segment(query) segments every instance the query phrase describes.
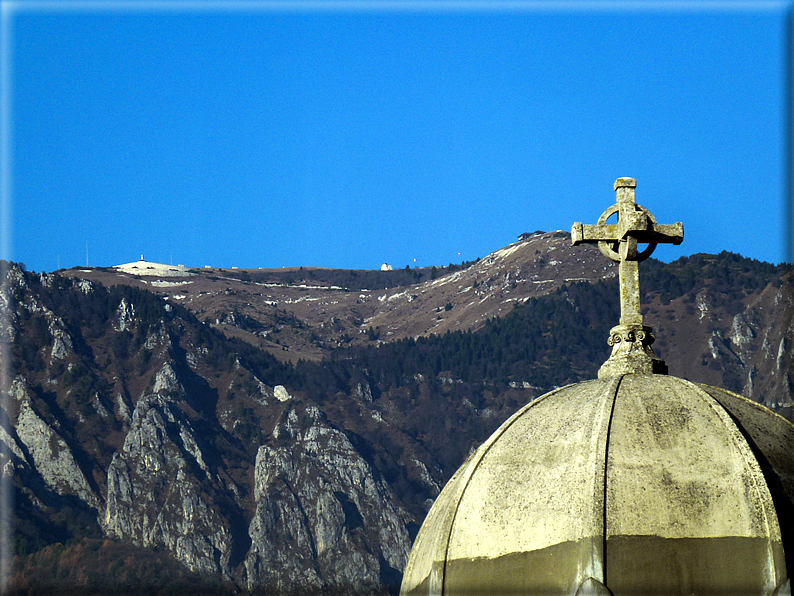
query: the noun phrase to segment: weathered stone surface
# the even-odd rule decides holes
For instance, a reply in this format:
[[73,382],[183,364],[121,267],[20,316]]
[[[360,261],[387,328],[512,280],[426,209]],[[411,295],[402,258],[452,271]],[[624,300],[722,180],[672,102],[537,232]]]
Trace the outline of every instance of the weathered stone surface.
[[[7,447],[7,449],[2,449],[3,452],[12,454],[20,460],[24,461],[26,457],[22,451],[21,447],[16,438],[11,435],[4,425],[0,424],[0,442],[4,443]],[[1,412],[0,414],[4,419],[8,416],[4,409],[0,408]],[[15,435],[17,433],[13,430],[12,431]]]
[[276,385],[273,390],[274,397],[279,401],[283,402],[291,400],[291,396],[283,385]]
[[229,522],[207,492],[213,480],[212,473],[205,461],[195,429],[183,411],[165,396],[181,388],[172,367],[167,363],[156,377],[155,389],[160,392],[144,396],[137,403],[122,450],[114,455],[108,471],[107,502],[101,521],[103,529],[110,535],[143,546],[155,546],[167,548],[193,571],[228,576],[232,542]]
[[118,416],[126,427],[128,427],[132,420],[132,407],[122,393],[117,393],[115,401],[116,401]]
[[53,343],[51,351],[51,360],[63,360],[73,349],[71,338],[59,327],[51,325],[50,332],[53,338]]
[[252,545],[245,562],[249,588],[262,587],[279,591],[301,585],[310,591],[325,587],[366,594],[379,588],[382,575],[403,569],[410,547],[410,540],[405,528],[406,516],[394,503],[394,496],[384,481],[378,477],[342,432],[329,426],[318,409],[312,405],[304,410],[292,409],[273,435],[283,441],[282,446],[263,445],[258,451],[255,472],[255,496],[257,508],[249,529]]
[[[597,243],[600,251],[609,259],[619,263],[621,323],[610,331],[609,345],[614,347],[609,358],[599,372],[600,379],[630,373],[643,374],[667,374],[667,368],[663,361],[657,357],[650,346],[654,340],[650,327],[644,326],[640,305],[639,274],[638,263],[646,259],[651,255],[658,243],[680,244],[683,240],[683,224],[659,225],[650,211],[635,203],[636,180],[624,177],[616,180],[614,187],[616,194],[616,204],[604,211],[599,218],[597,225],[584,225],[579,222],[574,223],[571,233],[572,244]],[[617,215],[617,224],[606,224],[612,215]],[[637,244],[647,242],[648,247],[640,251]]]
[[649,326],[642,325],[620,325],[611,328],[608,344],[613,348],[609,358],[598,371],[599,378],[606,378],[626,374],[667,374],[667,367],[663,361],[657,357],[651,346],[655,339]]
[[590,577],[617,593],[771,593],[786,577],[788,552],[783,547],[794,543],[793,501],[794,491],[794,425],[736,394],[662,375],[626,375],[571,385],[537,399],[508,420],[471,456],[442,491],[419,532],[401,586],[404,594],[440,594],[472,589],[475,593],[541,593],[571,594]]
[[32,467],[52,490],[59,495],[74,495],[96,510],[101,507],[101,499],[92,489],[84,473],[78,464],[72,452],[61,435],[41,418],[34,408],[21,379],[17,378],[13,381],[12,393],[18,401],[19,414],[16,426],[16,433],[30,455]]
[[134,319],[135,313],[134,306],[127,302],[126,298],[122,298],[116,312],[116,322],[114,326],[116,330],[120,332],[128,330],[131,326]]
[[9,345],[13,343],[17,334],[18,314],[15,308],[12,308],[13,302],[12,296],[14,292],[20,290],[20,284],[27,285],[21,272],[16,267],[12,267],[7,276],[7,283],[0,283],[0,314],[0,340],[7,342]]
[[176,393],[177,394],[184,394],[184,389],[179,381],[172,365],[170,362],[166,362],[161,369],[156,375],[153,389],[153,393],[159,393],[165,395]]
[[[94,285],[89,280],[81,279],[77,281],[76,280],[76,284],[83,293],[87,294],[91,293],[94,289]],[[47,277],[54,277],[51,275]]]
[[[717,319],[707,321],[710,327],[715,327],[708,338],[704,352],[723,372],[723,386],[772,408],[792,407],[794,403],[792,365],[794,361],[794,342],[790,341],[794,333],[794,306],[788,295],[792,293],[792,285],[787,280],[780,289],[772,285],[768,286],[751,303],[722,323]],[[688,376],[695,377],[691,368]]]
[[742,347],[751,342],[752,342],[756,335],[748,320],[747,313],[739,313],[733,318],[732,328],[730,336],[732,343],[737,347]]
[[148,350],[153,350],[159,347],[169,345],[169,339],[167,331],[165,327],[164,321],[161,320],[159,325],[156,331],[149,334],[144,344],[144,348]]
[[354,396],[367,402],[372,403],[373,399],[370,384],[365,381],[362,383],[357,383],[353,393]]

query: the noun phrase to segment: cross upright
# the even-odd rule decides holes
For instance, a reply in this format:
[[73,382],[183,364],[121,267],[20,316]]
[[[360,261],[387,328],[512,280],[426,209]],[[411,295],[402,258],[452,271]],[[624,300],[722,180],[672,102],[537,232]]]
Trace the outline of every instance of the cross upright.
[[[600,250],[606,257],[619,263],[620,296],[621,312],[620,324],[611,331],[609,344],[613,346],[613,354],[599,373],[600,376],[630,372],[666,372],[666,365],[654,355],[650,345],[653,341],[650,328],[643,325],[640,303],[638,263],[649,257],[659,243],[671,243],[677,245],[683,241],[683,223],[660,225],[649,211],[635,202],[636,179],[623,177],[616,180],[614,187],[616,194],[616,204],[604,211],[595,225],[584,225],[579,222],[574,223],[571,234],[573,245],[584,243],[597,243]],[[617,223],[607,225],[607,220],[617,213]],[[641,252],[638,247],[639,243],[649,243]],[[623,364],[617,365],[612,360],[619,360]]]

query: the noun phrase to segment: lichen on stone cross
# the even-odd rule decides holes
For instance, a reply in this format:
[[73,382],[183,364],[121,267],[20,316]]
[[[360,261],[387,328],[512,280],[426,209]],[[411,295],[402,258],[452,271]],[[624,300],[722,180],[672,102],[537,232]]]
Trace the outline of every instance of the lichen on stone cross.
[[[579,222],[574,223],[571,234],[573,246],[582,243],[597,243],[600,250],[605,256],[619,264],[621,318],[620,324],[611,329],[608,342],[612,347],[612,353],[599,371],[599,378],[629,373],[642,374],[667,374],[667,368],[664,362],[656,356],[650,346],[654,340],[651,328],[643,324],[640,306],[639,275],[638,263],[648,258],[659,243],[671,243],[677,245],[683,241],[683,223],[660,225],[649,211],[635,202],[636,181],[632,178],[620,178],[615,181],[616,204],[604,211],[595,225],[584,225]],[[608,224],[607,220],[617,213],[617,223]],[[641,243],[649,244],[643,251],[638,248]]]

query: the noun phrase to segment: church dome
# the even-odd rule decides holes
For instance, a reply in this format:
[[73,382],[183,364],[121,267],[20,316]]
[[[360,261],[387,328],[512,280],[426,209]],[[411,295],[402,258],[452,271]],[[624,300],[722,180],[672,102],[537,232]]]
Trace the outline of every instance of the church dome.
[[469,457],[443,490],[430,511],[416,539],[403,579],[403,594],[576,594],[581,585],[604,585],[614,594],[771,593],[788,578],[786,568],[794,566],[794,427],[787,420],[734,393],[669,376],[628,374],[570,385],[544,395],[517,412]]
[[[729,594],[790,595],[790,576],[794,569],[794,426],[784,418],[732,392],[666,375],[666,367],[650,347],[654,337],[640,316],[637,263],[649,255],[656,242],[681,243],[682,225],[659,226],[647,210],[634,203],[634,179],[617,180],[618,204],[604,212],[597,227],[574,224],[573,243],[596,241],[604,254],[621,263],[621,321],[609,334],[612,354],[599,371],[599,378],[554,390],[520,409],[468,458],[439,495],[418,533],[404,574],[401,595],[482,594]],[[636,251],[637,241],[649,243],[649,251]],[[604,223],[617,211],[619,224]]]

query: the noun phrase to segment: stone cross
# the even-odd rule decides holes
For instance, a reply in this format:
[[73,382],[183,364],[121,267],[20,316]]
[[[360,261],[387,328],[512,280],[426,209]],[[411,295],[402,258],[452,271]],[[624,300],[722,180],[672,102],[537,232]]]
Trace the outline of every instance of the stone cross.
[[[660,225],[649,211],[635,202],[636,181],[632,178],[620,178],[615,181],[616,204],[604,211],[595,225],[584,225],[579,222],[574,223],[571,234],[573,245],[584,243],[597,243],[601,252],[610,259],[619,263],[621,317],[620,324],[611,331],[609,342],[613,347],[613,353],[599,372],[599,377],[630,373],[666,373],[666,366],[653,352],[649,345],[654,341],[650,327],[644,326],[640,308],[639,275],[638,263],[648,258],[659,243],[680,244],[683,240],[683,223]],[[607,224],[607,220],[617,213],[617,223]],[[644,250],[638,250],[641,243],[649,244]]]

